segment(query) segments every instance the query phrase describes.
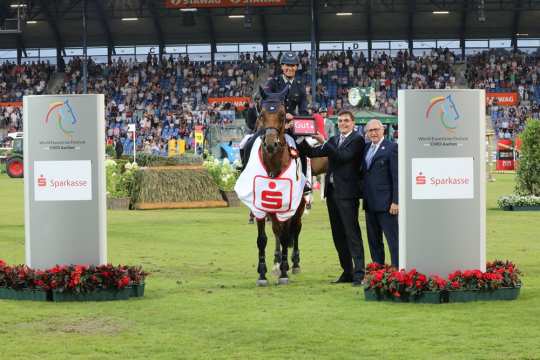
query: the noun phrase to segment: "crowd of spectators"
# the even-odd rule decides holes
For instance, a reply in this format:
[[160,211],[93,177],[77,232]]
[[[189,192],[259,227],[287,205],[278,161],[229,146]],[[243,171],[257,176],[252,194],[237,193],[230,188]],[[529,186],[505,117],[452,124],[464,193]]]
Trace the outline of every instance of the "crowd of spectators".
[[[136,124],[138,136],[136,142],[138,150],[153,153],[165,154],[169,139],[185,139],[188,150],[194,146],[194,129],[196,125],[223,124],[230,121],[235,109],[231,104],[208,104],[208,98],[252,96],[254,83],[264,67],[268,65],[270,77],[280,73],[280,53],[275,57],[270,56],[266,65],[260,55],[241,54],[238,61],[218,62],[213,66],[208,62],[193,62],[186,56],[181,57],[165,56],[160,64],[156,55],[148,55],[146,62],[121,59],[114,60],[111,64],[100,64],[88,59],[88,93],[105,93],[106,113],[106,134],[109,144],[121,139],[126,153],[133,151],[133,144],[127,135],[128,124]],[[371,62],[360,52],[349,51],[321,53],[318,61],[316,77],[317,81],[316,98],[311,98],[310,54],[306,51],[299,53],[300,64],[297,73],[298,80],[305,84],[308,102],[327,109],[333,114],[347,106],[347,94],[351,87],[373,88],[375,92],[375,111],[397,115],[397,93],[399,89],[452,88],[456,86],[456,75],[452,69],[457,55],[447,49],[435,49],[413,57],[406,49],[393,56],[374,50]],[[488,103],[488,113],[500,138],[512,138],[521,131],[527,118],[540,118],[540,56],[490,50],[467,58],[466,78],[470,88],[482,88],[489,92],[515,92],[519,94],[519,103],[515,106],[502,106],[496,102]],[[45,93],[48,81],[55,67],[42,62],[24,65],[6,64],[0,66],[0,103],[21,101],[24,95]],[[82,59],[75,57],[65,65],[65,80],[58,93],[69,94],[82,93]],[[0,134],[22,130],[22,108],[9,104],[0,108]]]
[[[185,139],[189,150],[194,144],[194,126],[215,123],[223,124],[232,120],[229,111],[234,109],[228,104],[208,104],[208,98],[243,97],[252,96],[253,86],[260,70],[263,66],[262,59],[243,53],[238,61],[228,62],[218,62],[213,66],[208,62],[190,62],[189,57],[164,57],[160,64],[156,55],[149,55],[146,62],[138,63],[132,60],[116,60],[110,65],[97,64],[90,60],[88,66],[88,93],[105,93],[106,101],[107,137],[111,139],[120,137],[125,141],[124,148],[129,153],[134,145],[126,137],[128,124],[136,124],[138,136],[137,145],[142,151],[163,153],[170,138]],[[66,65],[65,82],[60,93],[80,93],[82,89],[82,60],[76,57]]]
[[21,102],[24,95],[37,95],[45,93],[47,84],[50,77],[54,71],[54,67],[47,62],[39,62],[22,65],[7,62],[0,65],[0,138],[9,132],[18,131],[22,130],[22,111],[19,105],[13,103]]
[[[374,51],[371,63],[362,52],[354,52],[350,50],[339,52],[328,52],[320,55],[317,66],[317,86],[315,103],[323,107],[339,110],[346,106],[348,90],[352,87],[373,88],[376,95],[375,110],[389,114],[397,114],[397,93],[399,89],[420,89],[429,88],[442,89],[454,87],[456,79],[453,70],[455,54],[447,49],[434,49],[420,56],[410,55],[408,51],[400,51],[393,57],[383,52]],[[312,103],[311,94],[311,85],[310,60],[308,52],[304,51],[299,53],[300,64],[297,72],[298,80],[306,84],[306,91],[308,95],[308,102]],[[274,74],[279,72],[278,64],[281,53],[270,62]]]
[[518,94],[518,104],[511,106],[502,106],[496,100],[487,103],[487,112],[491,117],[494,130],[499,138],[510,139],[523,130],[525,122],[528,118],[540,119],[540,57],[523,53],[512,53],[502,50],[491,50],[467,58],[467,78],[470,88],[484,89],[488,92],[503,93],[513,92]]

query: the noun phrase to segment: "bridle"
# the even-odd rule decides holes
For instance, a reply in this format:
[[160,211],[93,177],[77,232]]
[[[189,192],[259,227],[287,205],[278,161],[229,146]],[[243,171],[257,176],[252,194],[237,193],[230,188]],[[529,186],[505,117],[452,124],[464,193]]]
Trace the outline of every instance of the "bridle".
[[[275,113],[279,112],[281,104],[279,101],[263,101],[261,114],[259,115],[259,119],[263,120],[262,119],[264,112],[271,113]],[[263,127],[264,133],[260,135],[263,145],[265,145],[265,136],[272,134],[274,131],[277,139],[276,142],[279,147],[282,146],[280,138],[281,130],[276,127]]]

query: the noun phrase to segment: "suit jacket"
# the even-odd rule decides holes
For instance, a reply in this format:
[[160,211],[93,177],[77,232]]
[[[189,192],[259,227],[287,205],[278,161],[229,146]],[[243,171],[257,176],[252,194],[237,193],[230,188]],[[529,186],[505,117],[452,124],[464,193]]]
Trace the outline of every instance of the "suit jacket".
[[[307,106],[307,96],[305,91],[305,87],[295,79],[294,79],[287,95],[284,102],[287,113],[295,115],[308,115]],[[285,80],[284,80],[282,74],[276,78],[269,80],[266,84],[264,88],[267,92],[278,93],[282,91],[286,86]]]
[[328,157],[328,168],[325,179],[325,197],[329,188],[330,174],[333,178],[334,197],[340,199],[357,199],[362,197],[362,166],[364,155],[364,150],[365,142],[362,136],[357,132],[353,131],[344,141],[342,145],[338,146],[340,135],[336,135],[332,137],[322,145],[312,148],[306,142],[302,142],[299,146],[304,153],[310,157]]
[[364,171],[363,206],[365,210],[376,212],[383,212],[389,210],[391,203],[398,204],[398,145],[387,140],[383,139],[368,168],[365,158],[372,142],[366,144],[364,149],[363,164]]

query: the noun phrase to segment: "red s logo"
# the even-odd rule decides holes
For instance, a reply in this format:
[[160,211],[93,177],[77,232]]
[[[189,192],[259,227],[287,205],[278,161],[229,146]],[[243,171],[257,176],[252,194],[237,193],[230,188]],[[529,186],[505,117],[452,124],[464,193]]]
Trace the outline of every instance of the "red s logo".
[[282,192],[276,191],[270,191],[266,190],[261,192],[261,204],[264,208],[273,209],[279,209],[281,208],[283,204],[282,197],[283,196]]
[[416,178],[416,184],[419,185],[425,185],[426,183],[426,178],[423,174],[422,176],[422,172],[420,172]]
[[42,175],[40,175],[40,178],[39,176],[37,182],[39,187],[45,187],[46,185],[46,178]]

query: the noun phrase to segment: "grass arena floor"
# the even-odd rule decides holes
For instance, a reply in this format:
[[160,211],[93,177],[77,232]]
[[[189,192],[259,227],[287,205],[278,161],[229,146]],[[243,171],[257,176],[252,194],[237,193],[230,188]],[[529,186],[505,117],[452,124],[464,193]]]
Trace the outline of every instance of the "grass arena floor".
[[[540,212],[505,212],[496,208],[496,198],[513,190],[513,174],[497,175],[497,182],[487,184],[487,259],[511,259],[524,271],[524,288],[518,301],[435,305],[364,302],[362,290],[346,285],[329,285],[340,272],[333,246],[325,205],[317,199],[312,211],[304,220],[304,230],[301,236],[302,274],[292,276],[291,285],[256,288],[256,227],[247,223],[247,210],[242,208],[117,212],[108,212],[108,256],[111,263],[141,264],[153,274],[148,278],[145,298],[126,301],[93,303],[43,303],[0,300],[0,359],[371,359],[540,359]],[[0,258],[10,263],[24,262],[23,182],[0,174]],[[363,213],[360,218],[366,251],[367,249]],[[271,240],[268,253],[273,253]]]

